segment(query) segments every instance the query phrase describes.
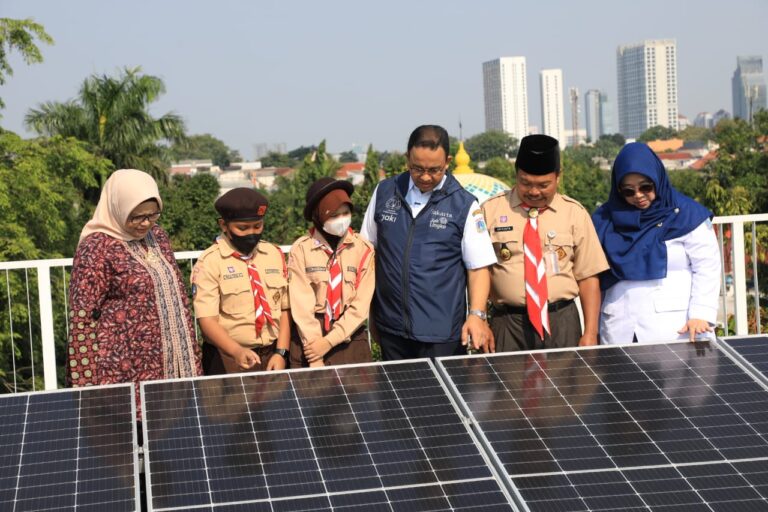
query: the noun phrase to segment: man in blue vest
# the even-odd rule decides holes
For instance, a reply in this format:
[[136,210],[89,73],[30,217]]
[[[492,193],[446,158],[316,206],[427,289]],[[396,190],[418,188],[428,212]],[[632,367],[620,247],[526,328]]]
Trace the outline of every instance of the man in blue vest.
[[[381,346],[383,360],[392,360],[465,354],[470,340],[473,348],[488,351],[492,345],[492,334],[486,322],[486,308],[490,286],[489,266],[497,261],[478,201],[446,170],[450,161],[448,132],[440,126],[426,125],[416,128],[409,138],[406,155],[408,171],[380,183],[374,192],[366,212],[360,234],[376,246],[376,286],[372,310],[373,323]],[[469,300],[469,310],[467,314],[467,292]]]

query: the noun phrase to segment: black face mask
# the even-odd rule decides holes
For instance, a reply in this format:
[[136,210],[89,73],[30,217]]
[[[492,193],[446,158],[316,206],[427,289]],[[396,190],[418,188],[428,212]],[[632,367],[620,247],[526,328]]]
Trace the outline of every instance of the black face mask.
[[232,244],[242,255],[249,255],[260,241],[261,234],[253,234],[242,236],[236,235],[230,231],[229,233],[229,237]]

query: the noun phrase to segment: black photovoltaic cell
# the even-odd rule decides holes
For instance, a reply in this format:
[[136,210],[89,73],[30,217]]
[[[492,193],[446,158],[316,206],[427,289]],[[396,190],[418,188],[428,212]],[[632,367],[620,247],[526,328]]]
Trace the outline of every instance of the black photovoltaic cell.
[[138,474],[136,467],[134,395],[130,384],[0,396],[0,472],[0,510],[17,512],[37,510],[53,511],[62,510],[123,512],[138,510],[137,483]]
[[719,343],[724,343],[732,349],[764,377],[768,379],[768,337],[764,336],[755,336],[742,338],[734,337],[726,337],[719,341]]
[[[663,509],[664,503],[651,504],[654,499],[675,498],[695,493],[690,510],[721,510],[718,498],[743,503],[742,511],[753,505],[768,510],[765,491],[758,492],[752,485],[718,488],[708,479],[695,477],[691,472],[713,470],[734,478],[740,477],[738,465],[751,458],[768,470],[768,392],[724,353],[705,344],[673,343],[459,358],[447,358],[440,361],[469,413],[507,473],[532,510],[632,510]],[[665,485],[689,485],[686,493],[678,489],[668,497]],[[754,471],[755,479],[766,479],[765,471]]]
[[398,510],[511,510],[510,504],[429,363],[423,361],[410,363],[356,366],[294,372],[279,372],[194,380],[146,383],[142,386],[149,509],[159,511],[170,509],[227,511],[264,510]]

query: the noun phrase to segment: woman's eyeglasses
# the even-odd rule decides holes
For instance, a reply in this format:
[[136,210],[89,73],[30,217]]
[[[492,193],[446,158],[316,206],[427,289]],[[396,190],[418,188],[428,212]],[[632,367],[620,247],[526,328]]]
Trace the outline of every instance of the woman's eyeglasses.
[[138,225],[148,221],[152,223],[157,221],[161,217],[161,212],[157,212],[145,215],[132,216],[128,218],[128,222],[133,225]]
[[654,191],[655,187],[652,183],[645,183],[638,186],[637,189],[629,187],[623,187],[619,190],[622,195],[627,198],[635,196],[638,191],[643,194],[647,194]]

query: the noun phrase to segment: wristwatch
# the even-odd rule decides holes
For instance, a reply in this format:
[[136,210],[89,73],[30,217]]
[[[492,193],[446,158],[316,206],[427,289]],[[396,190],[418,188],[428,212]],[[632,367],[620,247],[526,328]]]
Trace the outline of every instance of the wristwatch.
[[478,317],[482,320],[487,320],[487,314],[485,311],[479,310],[470,310],[469,313],[470,315],[474,315]]
[[289,351],[287,349],[277,348],[276,348],[274,352],[277,354],[281,355],[284,359],[288,359],[289,355]]

